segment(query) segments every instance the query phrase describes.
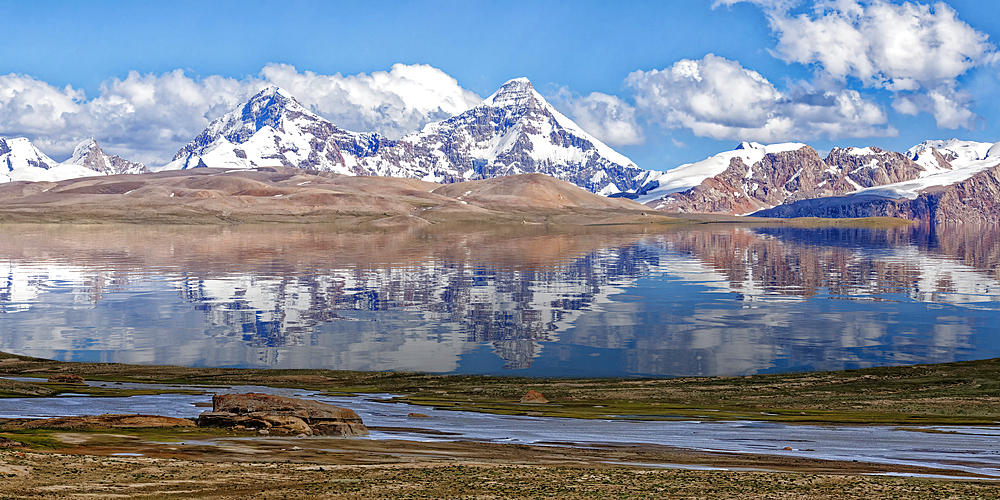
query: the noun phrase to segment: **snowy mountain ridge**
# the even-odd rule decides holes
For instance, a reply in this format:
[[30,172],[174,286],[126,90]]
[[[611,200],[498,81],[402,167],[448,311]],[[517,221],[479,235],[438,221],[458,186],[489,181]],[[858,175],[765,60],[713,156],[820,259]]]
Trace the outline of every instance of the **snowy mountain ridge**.
[[116,155],[106,155],[93,137],[82,141],[75,147],[73,155],[63,163],[56,162],[36,148],[27,138],[20,137],[7,139],[0,137],[0,182],[25,181],[33,182],[42,181],[54,182],[70,179],[99,175],[128,174],[141,173],[150,171],[142,164],[128,161]]
[[752,142],[743,142],[734,150],[722,152],[699,162],[685,164],[664,172],[650,171],[640,179],[642,185],[646,187],[643,193],[636,198],[637,202],[647,204],[661,199],[670,194],[685,191],[699,185],[707,179],[720,175],[728,168],[734,159],[738,159],[743,163],[751,166],[757,164],[768,154],[795,151],[808,146],[802,143],[783,143],[768,145]]
[[371,175],[366,169],[358,169],[357,157],[372,154],[385,142],[391,143],[375,133],[357,133],[343,130],[305,108],[279,87],[271,86],[262,90],[236,109],[211,122],[209,126],[176,154],[172,162],[152,170],[177,170],[204,166],[245,169],[258,167],[281,166],[328,171],[351,175]]
[[7,173],[26,167],[33,167],[47,170],[58,164],[39,150],[26,138],[20,137],[7,139],[0,137],[0,172]]
[[452,182],[534,172],[544,173],[601,194],[608,194],[637,189],[637,177],[646,173],[627,158],[587,133],[545,101],[526,78],[510,80],[478,106],[446,120],[428,124],[420,131],[392,141],[376,134],[346,131],[306,109],[284,91],[276,87],[266,88],[235,110],[212,122],[206,130],[178,152],[173,161],[155,170],[183,169],[204,166],[227,168],[249,168],[278,165],[335,172],[350,175],[373,175],[412,178],[435,182]]

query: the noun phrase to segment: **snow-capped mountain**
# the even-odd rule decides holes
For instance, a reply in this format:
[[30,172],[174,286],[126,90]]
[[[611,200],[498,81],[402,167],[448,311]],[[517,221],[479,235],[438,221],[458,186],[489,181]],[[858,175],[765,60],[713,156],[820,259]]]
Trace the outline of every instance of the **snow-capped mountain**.
[[205,166],[223,168],[248,168],[272,166],[281,166],[334,172],[351,175],[371,175],[368,169],[358,165],[358,159],[373,155],[383,146],[394,144],[376,133],[357,133],[344,130],[306,109],[282,89],[271,86],[259,92],[235,110],[213,121],[210,126],[176,154],[172,162],[153,170],[185,169]]
[[828,159],[843,157],[842,161],[825,161],[812,147],[799,143],[788,143],[768,145],[744,141],[734,150],[721,153],[700,162],[685,165],[666,172],[654,172],[643,178],[644,186],[636,200],[655,209],[675,213],[703,212],[741,215],[800,199],[828,196],[849,192],[859,188],[874,171],[884,171],[881,160],[875,158],[881,151],[863,151],[857,154],[850,150],[834,150]]
[[413,177],[436,182],[450,182],[481,179],[525,173],[542,173],[577,185],[595,193],[607,195],[637,189],[640,185],[637,179],[647,173],[627,158],[584,131],[571,120],[560,113],[543,98],[526,78],[518,78],[507,82],[494,94],[472,109],[441,122],[428,124],[421,132],[403,137],[395,146],[384,149],[365,162],[376,175]]
[[990,149],[996,144],[960,140],[954,138],[947,140],[927,140],[907,150],[906,154],[916,162],[921,158],[933,157],[934,151],[956,168],[962,167],[965,163],[985,159],[989,154]]
[[100,147],[95,139],[91,138],[78,143],[70,159],[66,160],[62,165],[78,165],[103,174],[128,174],[142,173],[150,171],[143,164],[129,161],[117,155],[107,155]]
[[761,212],[754,215],[776,217],[798,217],[802,216],[843,217],[893,216],[926,221],[995,223],[1000,217],[1000,142],[994,144],[967,142],[954,139],[948,141],[926,141],[906,152],[921,169],[917,175],[894,182],[857,189],[843,196],[800,201]]
[[27,138],[12,138],[10,139],[0,138],[0,173],[7,173],[20,168],[29,167],[33,167],[47,170],[58,164],[31,144]]
[[854,148],[834,148],[824,160],[811,147],[797,143],[766,145],[745,142],[732,151],[724,152],[697,163],[687,164],[666,172],[651,172],[641,179],[643,186],[633,198],[655,209],[670,212],[706,212],[742,215],[803,200],[859,193],[901,198],[915,198],[917,191],[933,186],[947,186],[965,179],[990,165],[989,152],[995,144],[960,141],[954,139],[947,141],[926,141],[903,153],[882,150],[876,147]]
[[40,181],[55,182],[63,180],[100,175],[144,173],[149,171],[143,164],[128,161],[116,155],[106,155],[93,138],[85,140],[77,145],[71,158],[62,163],[56,162],[36,148],[27,138],[18,138],[8,139],[0,138],[0,182],[21,181]]
[[57,181],[65,179],[83,177],[95,174],[92,170],[76,165],[60,165],[35,147],[27,138],[0,138],[0,182],[21,181]]
[[636,179],[647,173],[632,162],[592,136],[557,111],[538,94],[527,79],[510,80],[494,94],[472,109],[444,121],[429,124],[421,131],[394,142],[376,134],[346,131],[306,109],[283,90],[273,87],[263,90],[237,109],[216,120],[192,142],[179,151],[172,162],[157,170],[180,169],[203,166],[225,168],[250,168],[264,166],[281,166],[314,169],[353,175],[373,175],[412,178],[436,182],[451,182],[482,179],[522,173],[543,173],[575,184],[596,193],[609,194],[636,189],[639,185]]

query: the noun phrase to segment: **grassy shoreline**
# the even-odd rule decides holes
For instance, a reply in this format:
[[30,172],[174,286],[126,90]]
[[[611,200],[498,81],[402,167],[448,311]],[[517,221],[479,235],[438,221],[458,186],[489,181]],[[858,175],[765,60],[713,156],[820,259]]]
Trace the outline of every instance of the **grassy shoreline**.
[[[659,419],[757,420],[818,424],[921,425],[994,425],[1000,420],[1000,359],[824,372],[753,375],[744,377],[701,377],[634,379],[572,379],[450,375],[392,372],[354,372],[312,369],[242,369],[62,362],[0,353],[0,375],[46,378],[55,373],[72,373],[94,381],[197,385],[252,384],[313,390],[330,394],[392,393],[402,402],[439,408],[507,414],[585,418],[608,418],[609,414],[624,418]],[[163,392],[156,389],[123,391],[114,387],[88,387],[4,380],[0,384],[0,397],[37,397],[69,392],[82,392],[97,396]],[[543,405],[523,405],[518,402],[527,390],[541,391],[551,403]]]
[[[1000,484],[987,477],[913,465],[823,460],[796,456],[702,451],[656,445],[542,446],[459,441],[430,443],[398,440],[260,437],[246,431],[181,427],[152,429],[69,429],[0,430],[0,499],[115,497],[228,499],[233,498],[551,498],[768,498],[873,499],[906,498],[984,499],[1000,496]],[[587,418],[613,413],[632,418],[754,419],[827,424],[995,424],[1000,418],[1000,359],[816,373],[662,379],[538,379],[511,377],[433,375],[413,373],[197,368],[52,361],[0,353],[0,376],[41,377],[37,383],[0,379],[0,406],[4,397],[39,397],[74,391],[103,396],[176,391],[153,388],[137,390],[116,388],[114,381],[201,386],[247,384],[300,388],[340,394],[388,391],[413,404],[478,411]],[[95,381],[107,381],[106,387],[48,384],[48,375],[70,372]],[[551,403],[524,406],[516,402],[529,388],[543,392]],[[25,444],[5,448],[3,439]]]

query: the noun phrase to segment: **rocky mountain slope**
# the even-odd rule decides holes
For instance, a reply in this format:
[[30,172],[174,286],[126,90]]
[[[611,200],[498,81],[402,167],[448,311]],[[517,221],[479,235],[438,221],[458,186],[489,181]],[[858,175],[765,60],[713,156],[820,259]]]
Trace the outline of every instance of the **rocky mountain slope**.
[[[926,141],[902,154],[873,147],[859,148],[834,148],[824,160],[811,148],[801,144],[763,145],[743,142],[736,150],[722,153],[704,161],[679,167],[668,172],[652,173],[645,178],[644,192],[633,198],[658,210],[670,212],[704,212],[742,215],[756,212],[763,214],[793,213],[808,215],[817,207],[840,206],[840,202],[820,201],[831,197],[855,193],[868,199],[873,196],[890,199],[917,198],[918,192],[935,187],[950,186],[963,181],[1000,160],[990,155],[991,147],[1000,150],[995,144],[952,141]],[[784,207],[801,200],[817,200],[800,203],[794,213]],[[758,212],[776,207],[774,211]]]
[[509,81],[494,94],[472,109],[442,122],[429,124],[421,131],[393,141],[373,133],[361,133],[346,131],[306,109],[285,92],[275,87],[264,89],[237,109],[216,120],[192,142],[179,151],[172,162],[157,170],[187,169],[196,167],[243,168],[284,166],[356,175],[373,175],[410,178],[445,183],[527,173],[543,173],[603,195],[637,189],[637,178],[647,173],[629,160],[587,133],[556,110],[523,78]]
[[920,150],[940,164],[952,168],[898,182],[861,189],[842,196],[799,201],[758,212],[753,215],[767,217],[852,217],[891,216],[931,222],[951,222],[993,224],[1000,219],[1000,143],[993,145],[984,144],[976,155],[957,156],[931,147]]
[[117,155],[107,155],[100,147],[96,140],[92,138],[83,141],[77,145],[70,159],[64,162],[63,165],[78,165],[103,174],[127,174],[144,173],[150,171],[143,164],[129,161]]

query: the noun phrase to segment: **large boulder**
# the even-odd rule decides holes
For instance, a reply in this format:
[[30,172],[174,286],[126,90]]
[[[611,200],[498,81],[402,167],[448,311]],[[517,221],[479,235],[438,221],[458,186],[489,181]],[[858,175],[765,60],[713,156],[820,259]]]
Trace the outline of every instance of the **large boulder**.
[[61,373],[62,374],[52,374],[48,379],[49,383],[71,384],[74,385],[86,385],[85,379],[84,379],[78,375]]
[[540,392],[533,390],[529,390],[520,400],[521,403],[532,404],[544,404],[549,402]]
[[198,425],[204,427],[225,427],[264,430],[273,435],[284,435],[367,436],[369,433],[361,418],[352,410],[315,401],[265,394],[250,393],[246,394],[222,394],[213,397],[213,411],[203,413],[199,416]]

